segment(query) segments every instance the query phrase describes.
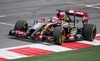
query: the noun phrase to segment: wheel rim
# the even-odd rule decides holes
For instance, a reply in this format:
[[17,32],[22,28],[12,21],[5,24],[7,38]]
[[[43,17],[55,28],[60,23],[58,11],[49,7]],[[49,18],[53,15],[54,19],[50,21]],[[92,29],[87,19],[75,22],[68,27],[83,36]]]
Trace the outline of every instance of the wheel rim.
[[65,33],[64,29],[62,29],[59,37],[59,43],[61,44],[65,39]]
[[94,26],[92,30],[91,40],[92,39],[93,40],[95,38],[96,34],[96,26]]
[[27,22],[26,21],[23,25],[22,30],[25,31],[26,31],[28,26]]

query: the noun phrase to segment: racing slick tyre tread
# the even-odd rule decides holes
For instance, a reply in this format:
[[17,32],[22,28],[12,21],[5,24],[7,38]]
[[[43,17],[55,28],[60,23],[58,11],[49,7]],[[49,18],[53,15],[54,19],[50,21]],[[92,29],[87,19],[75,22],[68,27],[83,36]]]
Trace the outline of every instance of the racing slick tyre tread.
[[18,20],[15,25],[14,30],[15,30],[25,31],[25,33],[28,27],[28,25],[27,21],[23,20]]
[[62,40],[62,33],[65,32],[63,28],[59,27],[55,27],[54,31],[53,31],[54,43],[58,45],[61,45],[64,40]]
[[93,41],[96,35],[96,26],[92,24],[85,24],[83,28],[83,33],[82,31],[83,37],[83,39],[86,40]]

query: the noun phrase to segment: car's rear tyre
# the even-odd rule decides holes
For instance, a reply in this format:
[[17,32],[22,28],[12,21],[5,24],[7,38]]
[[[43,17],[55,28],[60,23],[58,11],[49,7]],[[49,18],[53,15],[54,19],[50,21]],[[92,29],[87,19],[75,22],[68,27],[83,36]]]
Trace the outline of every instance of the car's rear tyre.
[[63,28],[59,27],[55,27],[54,31],[53,31],[54,43],[58,45],[60,45],[64,42],[65,38],[65,30]]
[[85,40],[93,41],[96,35],[96,26],[92,24],[85,24],[82,31],[84,41]]
[[23,20],[18,20],[15,25],[14,30],[15,30],[25,31],[25,33],[28,27],[28,25],[27,21]]

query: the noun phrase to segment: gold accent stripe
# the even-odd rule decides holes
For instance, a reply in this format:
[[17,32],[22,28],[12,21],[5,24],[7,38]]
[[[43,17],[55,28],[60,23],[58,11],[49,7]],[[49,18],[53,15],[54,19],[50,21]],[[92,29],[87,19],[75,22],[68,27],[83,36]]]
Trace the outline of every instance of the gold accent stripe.
[[82,4],[75,2],[66,2],[69,4],[74,4],[82,6],[86,6],[88,4]]

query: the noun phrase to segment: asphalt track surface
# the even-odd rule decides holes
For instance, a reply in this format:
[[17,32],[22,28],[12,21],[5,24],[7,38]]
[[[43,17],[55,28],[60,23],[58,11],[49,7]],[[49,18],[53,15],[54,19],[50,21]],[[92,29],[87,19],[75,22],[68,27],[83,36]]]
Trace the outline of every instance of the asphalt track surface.
[[11,39],[8,35],[9,30],[12,29],[13,29],[13,27],[16,22],[16,21],[21,19],[23,20],[27,20],[30,25],[31,25],[34,19],[35,19],[35,20],[40,18],[42,17],[46,17],[46,19],[48,19],[53,16],[57,13],[56,10],[57,9],[71,9],[81,11],[87,12],[89,15],[89,23],[95,24],[97,27],[97,33],[100,34],[100,0],[0,0],[0,48],[4,48],[18,46],[30,44],[33,44],[33,42],[29,42],[21,40],[13,39]]

